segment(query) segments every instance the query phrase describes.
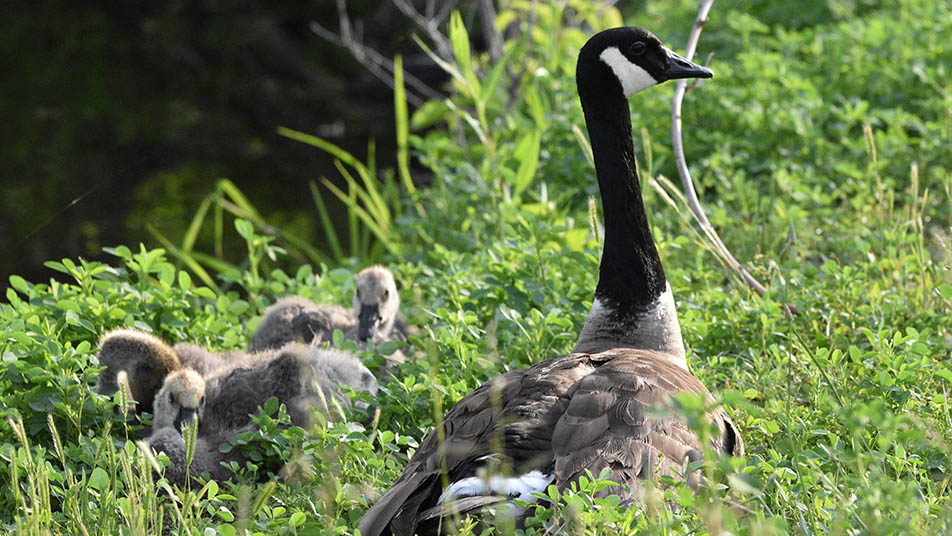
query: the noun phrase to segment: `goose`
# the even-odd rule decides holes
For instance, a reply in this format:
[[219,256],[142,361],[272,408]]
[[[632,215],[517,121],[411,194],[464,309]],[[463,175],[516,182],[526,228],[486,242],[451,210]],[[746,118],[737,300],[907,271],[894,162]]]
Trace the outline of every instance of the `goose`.
[[203,474],[208,474],[210,479],[219,481],[230,480],[234,475],[233,471],[220,463],[229,461],[243,462],[244,458],[237,449],[233,449],[228,453],[219,452],[220,445],[231,440],[235,436],[196,437],[191,464],[188,464],[186,444],[182,432],[169,426],[154,430],[150,436],[145,439],[145,443],[157,453],[164,453],[168,456],[170,464],[163,473],[166,479],[172,484],[184,486],[189,477],[194,478]]
[[186,444],[181,430],[186,423],[193,423],[204,403],[206,384],[201,375],[190,369],[180,369],[169,374],[157,396],[151,434],[144,440],[156,453],[163,452],[169,457],[170,463],[163,475],[173,484],[184,486],[188,476],[195,477],[206,472],[213,480],[227,480],[233,476],[232,471],[220,463],[224,461],[244,461],[236,448],[227,453],[221,453],[220,446],[252,427],[248,426],[230,431],[221,431],[212,435],[197,435],[194,446],[192,461],[188,464]]
[[347,332],[357,325],[352,311],[340,306],[330,305],[319,306],[304,297],[292,296],[281,299],[266,309],[262,321],[254,332],[249,350],[252,353],[278,349],[292,342],[321,342],[330,338],[335,328]]
[[359,272],[356,278],[356,288],[353,300],[353,310],[358,320],[357,324],[349,334],[353,340],[382,342],[390,340],[406,342],[409,334],[409,327],[405,319],[399,312],[400,300],[393,273],[382,265],[373,265]]
[[[122,328],[108,332],[100,341],[98,358],[101,365],[107,367],[100,374],[98,381],[98,392],[110,396],[124,383],[129,386],[130,404],[138,412],[152,412],[154,397],[168,374],[183,368],[193,369],[203,376],[237,365],[250,358],[238,352],[230,352],[220,355],[188,343],[177,343],[172,347],[156,336],[142,331]],[[125,378],[125,382],[119,382],[119,378]]]
[[128,329],[116,329],[104,335],[100,341],[98,359],[100,364],[106,367],[100,374],[98,380],[98,393],[110,396],[117,391],[120,386],[119,378],[124,375],[135,405],[135,412],[152,412],[155,393],[161,388],[163,380],[169,373],[182,367],[181,359],[170,346],[154,335],[140,331]]
[[[374,265],[360,271],[355,278],[356,286],[352,301],[352,311],[336,305],[317,305],[306,298],[295,296],[280,299],[266,310],[263,319],[253,335],[249,352],[280,348],[291,341],[320,343],[331,340],[334,329],[341,329],[346,340],[357,341],[360,348],[365,348],[370,340],[378,344],[389,341],[407,342],[411,330],[405,318],[399,311],[400,300],[393,273],[384,266]],[[387,357],[388,368],[403,362],[407,357],[399,350]]]
[[169,373],[155,398],[154,428],[173,428],[179,430],[184,422],[197,418],[200,436],[212,436],[229,433],[251,423],[251,416],[273,396],[287,406],[292,422],[307,427],[310,407],[327,408],[335,402],[348,408],[351,400],[338,388],[345,385],[355,390],[365,391],[376,397],[378,390],[377,380],[355,356],[341,350],[320,348],[300,343],[291,343],[280,350],[257,355],[257,359],[244,361],[239,366],[226,367],[206,378],[192,369],[184,368]]
[[[731,455],[743,454],[743,441],[730,418],[688,368],[672,293],[650,232],[635,167],[628,96],[670,79],[713,77],[712,71],[687,61],[664,46],[653,34],[640,28],[622,27],[597,33],[580,50],[577,65],[577,87],[592,146],[605,220],[604,246],[593,304],[572,353],[494,377],[460,400],[419,447],[394,485],[365,513],[358,527],[363,536],[433,534],[448,530],[454,516],[482,511],[485,506],[507,504],[511,497],[532,501],[531,493],[553,486],[564,491],[588,471],[597,476],[605,467],[611,470],[611,481],[618,483],[599,492],[599,497],[615,493],[627,504],[640,500],[644,481],[662,473],[678,477],[684,461],[700,459],[703,445],[671,403],[671,396],[685,391],[703,397],[711,408],[706,415],[718,429],[709,441],[715,452]],[[647,411],[651,406],[667,406],[664,416]],[[699,481],[689,475],[688,484]]]

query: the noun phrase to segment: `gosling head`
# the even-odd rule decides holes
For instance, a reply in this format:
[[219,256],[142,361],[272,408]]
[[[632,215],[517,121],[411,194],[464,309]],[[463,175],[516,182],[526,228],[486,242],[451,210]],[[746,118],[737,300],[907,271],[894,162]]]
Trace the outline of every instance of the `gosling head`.
[[605,87],[617,87],[619,92],[627,98],[638,92],[668,80],[686,78],[710,78],[714,76],[710,69],[694,64],[669,49],[649,31],[634,27],[622,27],[603,31],[592,37],[580,51],[577,68],[577,79],[580,96],[605,94]]
[[181,432],[183,425],[191,422],[200,417],[204,407],[206,383],[198,373],[190,369],[181,369],[168,375],[162,387],[156,396],[153,420],[153,429],[173,427]]
[[181,368],[181,361],[171,347],[153,335],[135,330],[121,329],[109,332],[100,340],[99,363],[107,368],[100,373],[98,381],[98,390],[101,394],[112,395],[120,388],[120,373],[124,373],[130,394],[135,401],[137,410],[152,411],[154,397],[166,376],[171,372]]
[[375,265],[361,271],[356,278],[356,289],[353,300],[353,307],[358,320],[357,333],[359,339],[365,341],[379,334],[385,336],[390,332],[399,309],[399,297],[393,275],[389,269],[379,265]]

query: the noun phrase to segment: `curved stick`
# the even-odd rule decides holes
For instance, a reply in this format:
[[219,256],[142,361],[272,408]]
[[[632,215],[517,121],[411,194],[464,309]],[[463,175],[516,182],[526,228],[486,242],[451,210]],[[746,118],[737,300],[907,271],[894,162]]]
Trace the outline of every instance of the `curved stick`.
[[[717,232],[709,221],[697,197],[685,157],[682,138],[681,108],[683,99],[687,89],[687,80],[683,79],[678,82],[672,102],[672,142],[677,169],[690,208],[703,230],[727,264],[743,278],[745,282],[761,296],[765,295],[767,289],[749,273],[734,257],[723,243]],[[695,53],[701,31],[714,0],[704,0],[700,6],[699,12],[692,27],[684,57],[690,61]]]

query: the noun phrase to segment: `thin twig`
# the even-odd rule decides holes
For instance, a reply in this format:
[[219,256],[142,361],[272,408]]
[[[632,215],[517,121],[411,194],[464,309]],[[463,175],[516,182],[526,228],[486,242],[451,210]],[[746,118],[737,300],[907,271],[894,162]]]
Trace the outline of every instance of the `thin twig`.
[[[511,111],[517,99],[517,93],[527,69],[527,62],[519,62],[520,68],[517,74],[513,68],[514,62],[509,62],[506,68],[510,76],[510,82],[506,89],[507,95],[506,110]],[[532,33],[537,20],[536,11],[536,0],[530,0],[526,30],[521,37],[527,40],[532,40]]]
[[[767,289],[748,272],[734,257],[724,244],[713,226],[708,219],[698,199],[687,164],[683,145],[681,108],[683,99],[687,89],[688,79],[683,79],[678,82],[672,102],[672,141],[677,168],[688,203],[689,207],[699,223],[702,229],[731,268],[739,274],[749,286],[761,296],[766,295]],[[694,56],[702,29],[713,4],[715,0],[704,0],[700,6],[699,11],[691,30],[684,57],[689,60]],[[791,305],[784,306],[791,312],[795,312]]]
[[428,17],[418,12],[408,0],[392,0],[394,5],[405,15],[424,31],[434,44],[437,53],[444,61],[452,61],[453,57],[452,46],[447,37],[440,31],[439,26],[449,15],[452,9],[458,2],[447,0],[436,17]]
[[[337,5],[338,9],[340,29],[338,34],[325,28],[315,21],[309,23],[310,30],[323,39],[348,49],[352,56],[377,78],[392,88],[394,67],[393,62],[375,50],[361,42],[355,35],[354,29],[346,10],[346,1],[338,0]],[[419,95],[407,90],[407,100],[415,107],[422,106],[425,100],[443,98],[441,94],[411,74],[404,72],[404,79],[408,87],[416,91]]]
[[480,17],[483,34],[489,48],[491,60],[494,63],[502,57],[503,51],[503,41],[502,36],[495,23],[496,22],[497,14],[492,0],[481,0],[479,4]]

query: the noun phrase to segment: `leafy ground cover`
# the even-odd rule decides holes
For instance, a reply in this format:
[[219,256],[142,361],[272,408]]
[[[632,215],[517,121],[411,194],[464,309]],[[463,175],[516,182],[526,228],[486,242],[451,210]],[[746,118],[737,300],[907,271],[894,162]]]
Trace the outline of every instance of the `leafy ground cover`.
[[[15,276],[0,311],[0,413],[0,524],[15,533],[123,534],[353,533],[360,516],[399,474],[416,445],[455,401],[495,374],[568,352],[590,305],[599,256],[596,190],[574,87],[574,56],[590,32],[622,22],[621,13],[598,5],[513,2],[499,12],[499,25],[522,25],[498,63],[470,52],[459,18],[447,30],[454,45],[453,98],[427,105],[398,125],[399,169],[384,173],[339,154],[350,185],[352,236],[341,237],[331,261],[281,270],[284,257],[309,259],[307,251],[245,210],[225,239],[247,242],[248,257],[230,265],[169,242],[164,250],[116,246],[111,265],[65,259],[47,264],[70,282],[31,283]],[[558,514],[568,533],[724,534],[939,534],[952,529],[949,494],[952,417],[949,410],[952,279],[949,275],[952,190],[952,86],[951,5],[944,1],[718,4],[702,38],[699,57],[711,52],[716,78],[689,91],[684,107],[688,158],[712,221],[730,247],[772,289],[764,299],[748,291],[718,263],[667,179],[675,173],[667,140],[671,86],[639,94],[632,111],[639,161],[653,229],[675,295],[692,369],[730,409],[747,442],[747,458],[705,461],[711,485],[696,496],[673,481],[651,493],[644,508],[626,509],[589,495],[603,483],[594,478],[563,498]],[[96,340],[108,329],[126,325],[221,350],[245,347],[264,308],[281,295],[298,294],[324,302],[346,303],[352,291],[355,252],[380,255],[396,272],[406,313],[422,330],[410,345],[420,358],[400,368],[400,379],[383,386],[376,411],[328,421],[309,431],[282,428],[279,408],[262,408],[259,433],[236,446],[258,453],[236,483],[212,483],[178,491],[148,477],[152,463],[133,443],[144,427],[114,412],[117,401],[94,396]],[[695,5],[650,3],[626,22],[650,28],[674,48],[687,36]],[[410,152],[435,172],[432,187],[414,189],[404,160]],[[280,479],[263,479],[278,457],[291,460]],[[287,131],[288,135],[334,152],[324,141]],[[539,509],[535,524],[551,523],[553,512]],[[780,304],[794,303],[801,314],[790,318]],[[690,400],[681,400],[687,413],[698,412]],[[368,363],[381,363],[380,354],[368,352]]]

